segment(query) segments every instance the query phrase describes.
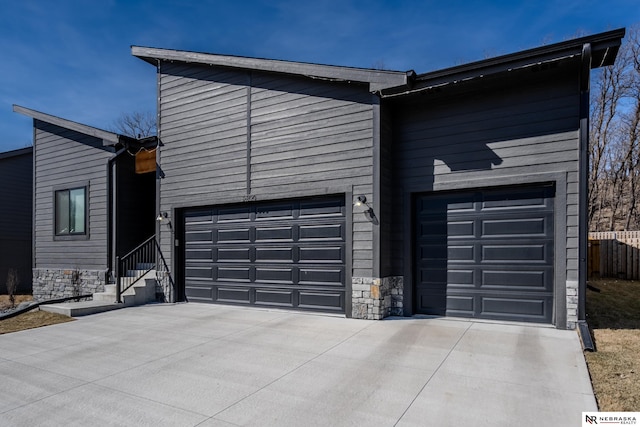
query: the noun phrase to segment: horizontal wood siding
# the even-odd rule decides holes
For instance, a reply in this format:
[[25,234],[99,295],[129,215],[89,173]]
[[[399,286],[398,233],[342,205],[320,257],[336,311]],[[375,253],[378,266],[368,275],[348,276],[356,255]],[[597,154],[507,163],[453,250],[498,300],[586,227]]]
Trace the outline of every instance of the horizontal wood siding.
[[[371,198],[373,166],[372,96],[365,86],[361,86],[264,73],[166,62],[160,65],[160,109],[161,167],[164,177],[161,181],[160,200],[162,210],[170,211],[175,207],[214,205],[239,202],[247,198],[259,201],[301,196],[343,193],[348,189]],[[353,239],[354,275],[371,276],[372,268],[370,251],[372,226],[360,212],[354,212]],[[163,232],[161,236],[163,251],[168,254],[172,248],[170,233]]]
[[[34,268],[60,268],[107,269],[107,233],[108,225],[107,162],[113,155],[112,149],[106,149],[100,139],[36,120],[35,127],[34,159],[35,165],[35,207],[35,243]],[[89,238],[85,240],[54,240],[54,190],[82,186],[88,183],[87,201],[88,205],[87,221]]]
[[[33,156],[31,150],[19,150],[22,154],[0,158],[0,198],[3,208],[0,217],[0,239],[6,239],[31,240],[32,223],[31,219],[32,213],[32,194]],[[0,281],[4,280],[0,276]]]
[[16,269],[19,281],[18,291],[25,292],[31,292],[31,283],[32,233],[33,157],[31,149],[21,149],[13,152],[0,154],[0,199],[3,210],[0,220],[0,293],[6,293],[5,284],[9,269]]
[[[508,185],[511,177],[526,177],[535,183],[535,173],[567,173],[567,226],[566,230],[567,280],[577,280],[578,156],[579,94],[576,79],[577,63],[573,66],[558,67],[539,72],[528,70],[511,72],[510,76],[496,80],[476,81],[472,83],[459,83],[456,87],[445,88],[418,96],[411,106],[394,115],[394,185],[399,191],[394,192],[394,233],[392,237],[394,274],[402,274],[405,257],[402,252],[404,231],[411,214],[402,210],[405,192],[422,192],[452,188],[471,188],[489,185]],[[481,179],[482,185],[473,182]],[[563,229],[557,236],[566,234]]]

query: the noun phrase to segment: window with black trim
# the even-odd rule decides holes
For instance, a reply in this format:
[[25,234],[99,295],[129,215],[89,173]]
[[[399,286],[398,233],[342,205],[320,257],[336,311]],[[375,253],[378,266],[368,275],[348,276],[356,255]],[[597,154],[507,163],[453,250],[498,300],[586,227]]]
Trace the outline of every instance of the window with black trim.
[[55,191],[55,232],[56,236],[78,235],[86,235],[86,215],[87,211],[86,200],[86,187],[73,188]]

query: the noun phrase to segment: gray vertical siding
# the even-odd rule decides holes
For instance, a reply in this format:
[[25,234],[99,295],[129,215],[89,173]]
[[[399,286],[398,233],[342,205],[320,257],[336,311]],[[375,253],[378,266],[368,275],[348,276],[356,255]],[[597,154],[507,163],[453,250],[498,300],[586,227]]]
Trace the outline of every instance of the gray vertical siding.
[[[346,193],[372,195],[373,185],[372,126],[373,110],[368,87],[255,72],[230,70],[205,66],[163,62],[160,68],[160,138],[162,142],[160,165],[164,176],[160,184],[160,209],[166,211],[179,207],[211,205],[238,202],[248,198],[259,201],[298,196]],[[353,276],[370,276],[372,272],[372,226],[360,212],[353,212]],[[162,227],[161,242],[165,255],[172,249],[171,234]]]
[[[113,155],[112,148],[106,149],[100,139],[40,121],[35,120],[34,162],[35,166],[34,183],[35,241],[34,268],[60,268],[107,269],[108,225],[107,162]],[[80,240],[54,240],[54,190],[82,186],[88,184],[88,239]]]
[[513,184],[517,182],[545,182],[553,174],[561,173],[567,180],[558,184],[566,185],[566,230],[556,230],[556,236],[566,240],[566,280],[577,280],[577,223],[578,211],[577,198],[579,92],[576,79],[578,62],[572,64],[536,72],[532,69],[511,72],[509,76],[494,80],[485,77],[485,82],[464,83],[415,96],[411,106],[394,115],[393,163],[394,209],[392,244],[394,257],[392,269],[394,274],[402,274],[409,256],[402,253],[404,236],[411,217],[410,212],[405,212],[407,193]]
[[32,221],[33,169],[33,151],[31,147],[0,154],[0,203],[3,208],[0,217],[0,293],[6,293],[5,285],[9,269],[16,269],[19,277],[18,291],[29,292],[31,288]]

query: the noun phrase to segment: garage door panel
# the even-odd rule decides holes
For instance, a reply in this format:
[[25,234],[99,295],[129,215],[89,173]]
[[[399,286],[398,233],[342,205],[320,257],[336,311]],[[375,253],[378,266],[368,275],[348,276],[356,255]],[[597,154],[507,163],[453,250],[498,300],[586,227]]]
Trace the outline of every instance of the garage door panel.
[[256,227],[255,232],[256,232],[255,243],[264,242],[272,242],[276,241],[293,242],[294,240],[294,228],[291,226],[282,226],[278,227]]
[[213,231],[195,230],[185,233],[185,243],[213,243]]
[[523,208],[523,207],[528,209],[538,207],[545,208],[549,207],[549,197],[552,192],[552,187],[548,186],[546,187],[515,189],[496,190],[489,193],[484,192],[483,201],[480,205],[482,210],[495,210],[502,209],[511,210]]
[[251,304],[250,291],[248,288],[243,288],[229,287],[219,286],[213,289],[215,294],[212,299],[205,302],[211,302],[211,301],[232,303],[239,304]]
[[213,213],[210,209],[208,210],[194,210],[185,215],[184,219],[185,223],[190,225],[209,224],[213,223]]
[[[212,255],[215,253],[217,256],[217,261],[222,262],[251,262],[251,252],[250,248],[219,247],[216,251],[211,251]],[[187,255],[191,254],[190,250]]]
[[305,309],[319,310],[333,312],[344,312],[344,292],[316,292],[303,290],[298,293],[299,297],[297,307]]
[[[487,318],[520,320],[542,322],[552,322],[554,229],[553,222],[553,186],[536,187],[521,187],[463,192],[439,193],[418,196],[416,200],[415,223],[416,311],[422,313]],[[446,235],[441,233],[446,223]]]
[[238,206],[187,209],[184,214],[185,247],[184,252],[186,298],[200,301],[207,298],[201,288],[206,285],[210,288],[209,302],[234,303],[344,312],[346,265],[346,252],[345,209],[343,196],[326,198],[250,204]]
[[475,236],[475,222],[467,220],[468,221],[453,221],[446,224],[446,235],[450,238],[458,238],[471,237]]
[[473,317],[476,311],[475,298],[472,296],[468,296],[462,295],[458,296],[454,295],[447,295],[446,301],[447,307],[446,314],[450,316],[454,315],[459,316],[463,315],[465,317]]
[[446,268],[436,268],[438,267],[430,264],[430,268],[421,268],[419,271],[419,281],[421,285],[426,286],[432,283],[442,283],[446,284],[448,279],[448,272]]
[[218,267],[216,276],[218,281],[227,281],[242,282],[249,283],[251,278],[251,267]]
[[464,245],[455,246],[449,245],[447,252],[447,259],[450,261],[466,261],[473,262],[475,259],[475,247],[472,245]]
[[434,315],[446,315],[446,307],[447,301],[446,284],[440,292],[434,290],[430,292],[421,292],[418,296],[418,302],[421,314]]
[[533,320],[542,321],[546,316],[546,299],[505,298],[495,297],[486,297],[482,299],[482,314],[488,316],[502,316],[512,318],[518,316],[525,316]]
[[255,261],[258,262],[281,263],[294,263],[294,255],[295,249],[290,247],[255,247]]
[[247,243],[251,241],[250,228],[234,228],[232,229],[221,229],[217,230],[217,243],[240,243],[242,242]]
[[319,225],[299,225],[299,237],[300,241],[345,241],[345,228],[343,224],[321,224]]
[[419,242],[418,255],[418,259],[419,261],[428,263],[435,262],[442,260],[446,262],[447,260],[448,247],[445,240],[445,242],[435,243],[430,242],[424,243]]
[[482,262],[487,263],[510,263],[515,262],[519,264],[546,263],[548,260],[547,251],[547,245],[541,244],[514,244],[510,245],[482,245]]
[[186,269],[186,273],[185,275],[186,279],[213,279],[213,268],[209,267],[200,267],[188,266]]
[[457,270],[449,269],[446,273],[446,281],[451,285],[469,287],[473,287],[475,283],[475,270]]
[[224,208],[225,207],[217,209],[215,219],[217,223],[223,223],[244,222],[250,220],[251,211],[249,207],[232,207]]
[[304,263],[334,263],[339,264],[344,263],[345,255],[343,246],[327,246],[325,247],[320,246],[316,247],[306,247],[308,248],[301,247],[299,250],[299,262]]
[[428,219],[420,219],[418,226],[420,229],[417,235],[427,237],[427,235],[429,239],[435,239],[439,237],[446,239],[448,231],[448,225],[446,219],[441,218],[439,219]]
[[344,269],[322,269],[317,267],[315,268],[307,268],[301,267],[299,270],[299,285],[319,286],[330,286],[339,287],[343,286],[344,280]]
[[191,299],[199,301],[210,301],[212,298],[212,289],[209,287],[205,287],[190,285],[186,285]]
[[255,267],[255,278],[256,282],[271,283],[283,284],[287,284],[294,285],[294,269],[290,268],[275,268]]
[[487,289],[495,289],[497,288],[516,291],[523,290],[533,290],[550,291],[548,274],[552,274],[552,270],[521,271],[520,269],[517,271],[494,270],[496,271],[486,270],[482,271],[481,287]]
[[191,262],[208,261],[212,260],[213,254],[213,250],[208,248],[204,248],[202,249],[187,249],[188,257]]
[[269,306],[274,306],[291,308],[294,307],[294,300],[295,296],[293,290],[281,289],[263,289],[257,288],[255,291],[255,303],[260,305]]
[[275,204],[261,205],[256,208],[255,219],[257,221],[291,220],[294,216],[294,206],[289,203],[284,204]]
[[469,198],[466,194],[458,196],[449,194],[445,196],[434,195],[428,200],[418,200],[418,209],[421,215],[427,216],[449,211],[454,212],[458,212],[475,211],[475,206],[474,202],[469,200]]
[[522,219],[508,219],[490,220],[482,221],[482,236],[517,236],[528,235],[526,236],[539,235],[544,236],[547,229],[544,218],[526,218]]

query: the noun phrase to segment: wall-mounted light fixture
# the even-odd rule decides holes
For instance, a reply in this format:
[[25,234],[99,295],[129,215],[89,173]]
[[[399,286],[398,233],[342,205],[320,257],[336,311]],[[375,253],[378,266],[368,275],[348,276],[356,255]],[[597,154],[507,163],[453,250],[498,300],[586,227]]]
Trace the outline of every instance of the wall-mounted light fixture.
[[367,201],[367,197],[363,195],[359,195],[361,196],[358,196],[354,205],[357,207],[363,206],[363,205],[367,207],[363,212],[366,218],[370,221],[375,224],[377,224],[377,219],[376,217],[373,209]]
[[170,230],[173,230],[171,221],[169,220],[168,219],[169,214],[165,211],[163,211],[159,213],[156,219],[159,223],[159,224],[166,223],[166,224]]
[[362,195],[361,195],[357,197],[355,204],[355,206],[359,207],[363,205],[364,204],[370,207],[367,203],[367,201],[366,196]]

